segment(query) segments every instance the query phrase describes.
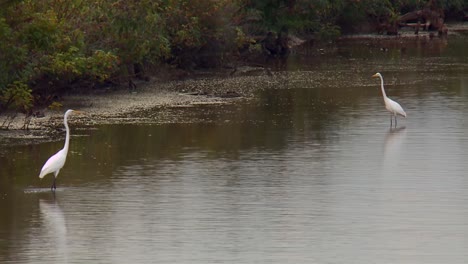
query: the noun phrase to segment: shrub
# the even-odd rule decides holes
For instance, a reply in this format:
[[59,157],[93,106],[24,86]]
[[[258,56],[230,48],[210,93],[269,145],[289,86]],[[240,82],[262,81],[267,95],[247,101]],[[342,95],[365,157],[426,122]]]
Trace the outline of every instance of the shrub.
[[24,83],[20,81],[15,81],[8,85],[2,92],[0,99],[0,104],[2,107],[2,109],[12,109],[18,111],[27,112],[33,105],[33,98],[31,93],[31,89]]

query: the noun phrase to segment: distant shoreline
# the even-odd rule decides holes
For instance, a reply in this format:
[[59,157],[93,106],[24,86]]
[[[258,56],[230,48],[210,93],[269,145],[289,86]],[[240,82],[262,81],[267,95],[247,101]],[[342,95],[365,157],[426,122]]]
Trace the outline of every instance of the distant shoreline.
[[[125,89],[114,90],[110,88],[82,94],[66,95],[59,100],[64,106],[59,110],[52,110],[46,109],[42,110],[43,117],[32,117],[28,130],[21,129],[24,123],[25,118],[24,114],[18,114],[11,124],[8,130],[0,130],[0,146],[11,143],[18,144],[27,144],[53,140],[64,137],[61,131],[63,124],[63,113],[68,109],[77,109],[88,113],[83,116],[71,118],[70,122],[72,126],[86,127],[103,124],[139,123],[146,122],[141,113],[155,109],[161,110],[179,107],[191,107],[199,105],[211,105],[228,104],[254,97],[256,92],[263,87],[277,83],[282,76],[274,76],[267,66],[263,67],[239,66],[234,70],[225,68],[208,71],[197,71],[189,74],[173,69],[163,69],[148,82],[141,82],[137,84],[136,93],[132,93]],[[366,39],[372,39],[384,41],[393,41],[400,36],[372,35],[353,35],[341,37],[339,41]],[[468,32],[468,22],[460,24],[449,24],[449,38],[457,32]],[[415,35],[407,31],[404,35],[427,38],[429,33],[425,32]],[[0,118],[0,125],[5,120],[6,116],[4,113]],[[179,75],[186,80],[178,81]]]

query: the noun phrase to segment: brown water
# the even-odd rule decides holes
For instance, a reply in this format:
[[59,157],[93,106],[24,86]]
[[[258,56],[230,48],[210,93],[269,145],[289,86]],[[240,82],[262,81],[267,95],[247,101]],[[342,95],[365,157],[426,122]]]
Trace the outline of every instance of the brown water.
[[[37,175],[46,159],[62,147],[63,141],[27,146],[8,147],[0,153],[0,263],[468,263],[468,104],[468,38],[458,37],[447,42],[422,40],[406,43],[403,49],[381,41],[341,43],[334,51],[320,56],[309,56],[310,50],[292,57],[287,72],[282,72],[274,88],[259,93],[258,99],[234,105],[175,109],[168,114],[177,117],[178,122],[138,125],[107,125],[84,131],[73,128],[69,158],[58,179],[56,195],[50,193],[51,176],[39,181]],[[389,129],[389,116],[384,109],[378,81],[369,77],[377,71],[383,72],[388,96],[400,102],[408,114],[408,119],[399,118],[397,129]],[[379,49],[389,44],[389,51]]]

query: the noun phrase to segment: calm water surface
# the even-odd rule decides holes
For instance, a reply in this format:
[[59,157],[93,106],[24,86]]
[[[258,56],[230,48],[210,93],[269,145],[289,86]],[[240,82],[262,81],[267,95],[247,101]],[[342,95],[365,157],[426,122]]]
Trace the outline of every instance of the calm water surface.
[[[461,37],[444,42],[415,41],[405,45],[405,49],[391,47],[384,53],[379,47],[390,44],[358,42],[341,43],[333,53],[321,56],[295,55],[275,88],[260,92],[258,99],[234,105],[171,110],[169,114],[179,118],[181,122],[138,125],[113,125],[99,126],[92,130],[79,130],[73,127],[69,158],[58,179],[58,188],[54,196],[48,189],[53,179],[49,176],[41,181],[36,177],[46,158],[62,147],[63,141],[27,146],[7,147],[0,155],[0,263],[468,263],[468,87],[468,39]],[[399,119],[397,129],[389,129],[390,117],[384,109],[378,81],[369,77],[377,71],[383,72],[389,97],[399,101],[408,113],[408,119]]]

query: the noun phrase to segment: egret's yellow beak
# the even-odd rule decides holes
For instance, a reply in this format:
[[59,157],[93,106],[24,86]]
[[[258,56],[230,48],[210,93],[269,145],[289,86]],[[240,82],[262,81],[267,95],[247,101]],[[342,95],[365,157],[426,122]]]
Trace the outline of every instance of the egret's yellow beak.
[[378,74],[377,73],[373,75],[370,77],[374,78],[378,77]]
[[73,113],[76,114],[81,114],[79,115],[84,114],[85,114],[87,113],[83,111],[73,110]]

